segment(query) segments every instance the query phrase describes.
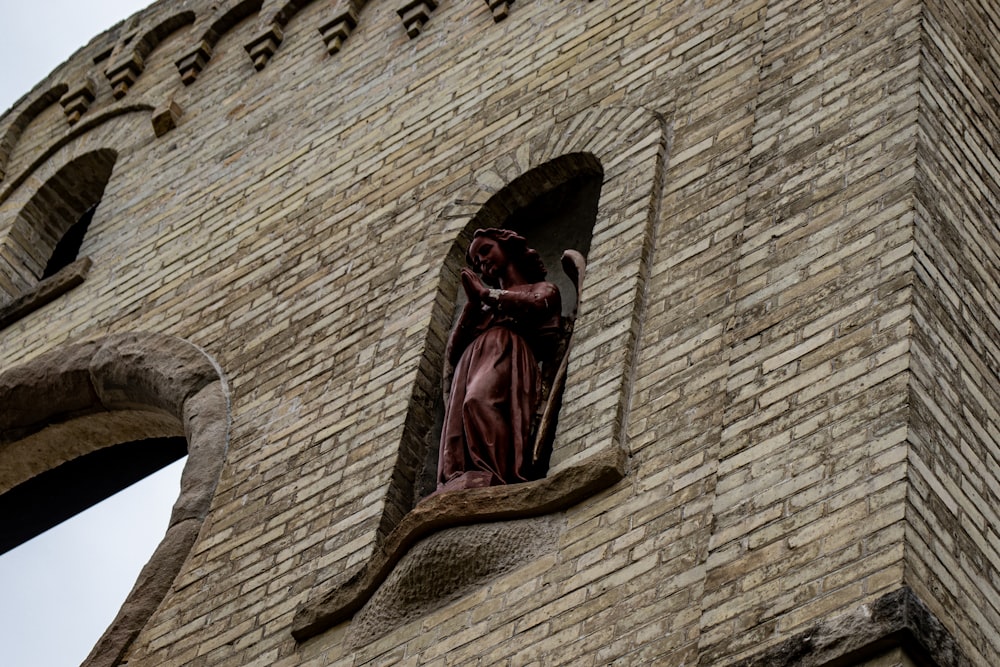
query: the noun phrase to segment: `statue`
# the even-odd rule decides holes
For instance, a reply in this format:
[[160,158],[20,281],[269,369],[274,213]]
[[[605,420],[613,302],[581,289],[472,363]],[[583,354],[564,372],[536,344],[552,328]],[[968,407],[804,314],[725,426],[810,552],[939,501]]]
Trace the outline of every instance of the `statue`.
[[[475,271],[465,267],[460,276],[468,300],[447,343],[446,356],[454,371],[447,399],[439,452],[437,492],[515,483],[533,480],[538,458],[538,422],[553,422],[542,415],[545,402],[540,363],[550,365],[562,361],[560,371],[564,376],[567,333],[561,314],[561,299],[557,286],[545,280],[546,270],[538,253],[527,247],[526,239],[513,231],[493,228],[476,230],[466,258]],[[577,270],[569,272],[576,282],[582,270],[582,255],[568,251]]]

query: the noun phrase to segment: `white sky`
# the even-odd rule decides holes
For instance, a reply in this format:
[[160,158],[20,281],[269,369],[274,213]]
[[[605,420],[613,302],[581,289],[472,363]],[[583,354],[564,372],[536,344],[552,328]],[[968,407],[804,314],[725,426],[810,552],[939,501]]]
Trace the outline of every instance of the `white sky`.
[[179,480],[185,457],[35,538],[0,556],[0,663],[5,667],[71,667],[82,662],[116,614],[142,567],[146,563],[165,533],[172,504],[179,492]]
[[[171,506],[178,494],[180,474],[185,458],[98,505],[0,557],[0,665],[7,667],[70,667],[80,664],[115,615],[135,579],[164,534]],[[145,0],[0,0],[3,34],[0,46],[0,112],[4,111],[91,38],[150,3]]]
[[0,113],[6,110],[45,76],[96,35],[148,5],[153,0],[0,0],[0,17],[2,17],[3,35],[0,44]]

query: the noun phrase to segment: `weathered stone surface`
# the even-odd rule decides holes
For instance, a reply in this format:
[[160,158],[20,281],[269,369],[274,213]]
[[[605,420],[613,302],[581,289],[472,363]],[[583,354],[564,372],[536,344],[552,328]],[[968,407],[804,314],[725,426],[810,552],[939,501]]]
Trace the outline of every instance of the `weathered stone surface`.
[[127,650],[154,611],[162,602],[195,541],[201,527],[201,520],[190,519],[171,524],[164,538],[140,574],[129,595],[112,623],[96,644],[82,665],[88,667],[112,667],[121,663]]
[[58,349],[38,357],[25,364],[4,369],[0,376],[0,432],[4,441],[16,439],[31,431],[57,419],[60,414],[84,413],[103,408],[92,385],[89,370],[90,361],[100,348],[100,342],[88,342]]
[[228,397],[220,380],[207,385],[185,401],[183,419],[188,446],[188,459],[181,478],[181,490],[172,510],[171,524],[192,518],[203,520],[208,512],[225,458],[228,445],[229,411]]
[[622,452],[612,450],[595,455],[590,459],[536,481],[512,485],[461,490],[431,496],[409,512],[367,563],[330,584],[330,590],[317,599],[309,602],[296,612],[292,633],[298,641],[302,641],[348,618],[365,603],[408,550],[421,538],[449,526],[544,515],[567,508],[589,496],[618,482],[624,477],[626,461]]
[[218,377],[218,373],[206,357],[188,344],[170,338],[143,333],[117,335],[108,339],[91,360],[90,369],[94,389],[105,407],[111,409],[138,405],[155,406],[175,415],[183,414],[183,405],[188,398]]
[[758,655],[734,664],[734,667],[815,667],[837,664],[857,664],[894,646],[905,647],[907,655],[921,664],[932,664],[938,667],[970,667],[973,663],[961,652],[950,633],[909,588],[905,587],[881,597],[869,605],[864,605],[853,613],[837,617],[796,635]]
[[561,518],[549,517],[465,526],[443,530],[424,539],[409,550],[367,603],[355,616],[348,639],[349,643],[356,646],[372,641],[396,628],[452,601],[505,573],[530,563],[543,554],[555,548],[560,531]]

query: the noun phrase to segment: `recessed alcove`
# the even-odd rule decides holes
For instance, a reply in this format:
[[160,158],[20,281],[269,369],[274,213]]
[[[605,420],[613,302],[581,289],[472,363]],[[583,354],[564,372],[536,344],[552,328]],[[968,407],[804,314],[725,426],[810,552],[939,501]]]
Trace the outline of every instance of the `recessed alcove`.
[[[386,486],[381,521],[373,536],[373,557],[359,566],[319,573],[315,590],[296,612],[291,634],[301,642],[357,615],[408,552],[424,540],[430,541],[419,552],[435,552],[453,527],[553,515],[567,510],[621,481],[628,471],[628,455],[623,443],[636,349],[636,337],[644,308],[649,255],[652,250],[667,151],[667,121],[641,108],[593,107],[550,122],[542,122],[505,153],[476,168],[454,194],[454,204],[440,212],[440,229],[450,229],[447,249],[429,243],[426,259],[440,267],[427,327],[421,342],[423,351],[414,376],[403,433],[397,444],[396,460]],[[586,274],[567,365],[566,385],[551,453],[551,463],[544,477],[523,483],[460,490],[434,495],[416,504],[431,479],[428,462],[437,452],[435,417],[443,397],[442,369],[445,347],[455,313],[465,252],[476,228],[515,226],[543,254],[554,277],[560,270],[550,257],[572,243],[586,252]],[[566,223],[584,212],[592,218],[580,233],[592,240],[558,238]],[[435,565],[418,554],[410,569],[437,568],[429,577],[444,576],[455,564],[446,559]],[[362,631],[353,634],[354,640],[375,635]],[[556,233],[549,240],[545,223]]]
[[[592,155],[574,154],[559,157],[522,175],[497,192],[466,225],[449,253],[444,274],[455,277],[455,284],[441,287],[448,294],[439,304],[451,298],[452,312],[446,315],[452,329],[466,300],[463,290],[457,288],[457,275],[466,265],[466,251],[476,229],[491,227],[511,229],[526,237],[529,247],[538,251],[547,269],[546,279],[558,286],[562,302],[562,314],[564,318],[574,317],[577,310],[576,287],[561,265],[562,253],[569,249],[578,251],[585,259],[589,252],[599,204],[603,173],[599,163]],[[438,450],[444,412],[445,379],[437,371],[441,389],[437,394],[432,423],[427,424],[422,445],[422,461],[415,479],[411,507],[435,490]],[[439,370],[443,365],[444,349],[440,348],[426,352],[441,359],[433,364]],[[543,477],[548,459],[542,462],[538,477]]]
[[[76,260],[83,245],[84,236],[111,176],[118,153],[111,149],[100,149],[78,156],[60,169],[39,188],[15,218],[0,249],[0,287],[11,300],[34,288],[40,280],[53,275]],[[51,267],[47,268],[58,247],[59,252]],[[69,232],[71,237],[63,241]]]

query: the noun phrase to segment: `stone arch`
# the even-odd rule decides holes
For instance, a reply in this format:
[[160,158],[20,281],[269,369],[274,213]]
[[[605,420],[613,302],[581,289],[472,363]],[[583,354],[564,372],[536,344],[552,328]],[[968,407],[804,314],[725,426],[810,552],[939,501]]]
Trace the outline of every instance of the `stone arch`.
[[44,270],[58,243],[74,223],[99,202],[109,181],[118,153],[112,149],[104,148],[82,154],[64,165],[38,188],[17,214],[3,242],[3,289],[12,297],[33,287],[43,276]]
[[201,350],[188,342],[167,335],[130,332],[48,351],[18,367],[0,372],[0,495],[28,479],[78,457],[124,440],[177,434],[187,437],[188,458],[182,476],[180,493],[173,507],[168,529],[115,618],[84,663],[88,667],[119,665],[133,641],[165,596],[196,539],[211,502],[227,449],[229,424],[228,388],[219,367]]
[[148,58],[160,43],[174,32],[195,22],[195,13],[189,10],[172,15],[147,31],[124,53],[117,58],[106,70],[105,75],[113,88],[113,94],[116,99],[122,98],[144,70]]
[[10,157],[13,153],[15,147],[24,131],[28,126],[39,114],[50,106],[58,102],[63,95],[68,91],[68,85],[63,83],[55,86],[37,97],[9,124],[0,141],[0,181],[3,181],[6,175],[6,167]]
[[[299,642],[351,617],[370,598],[410,547],[445,527],[536,516],[562,510],[623,479],[628,458],[623,446],[626,417],[645,300],[644,294],[667,157],[668,129],[665,118],[641,108],[596,107],[538,125],[484,168],[475,169],[456,193],[456,204],[441,212],[435,233],[449,239],[438,245],[439,255],[426,261],[442,267],[420,362],[394,470],[386,490],[385,509],[375,537],[375,554],[368,562],[324,585],[299,609],[293,622],[293,635]],[[445,343],[451,324],[449,305],[456,294],[459,239],[472,224],[501,220],[567,168],[595,163],[603,172],[604,178],[589,255],[581,308],[569,356],[568,376],[548,474],[546,478],[520,484],[458,491],[429,498],[406,513],[406,493],[426,426],[431,421]],[[594,413],[610,416],[595,421]]]

